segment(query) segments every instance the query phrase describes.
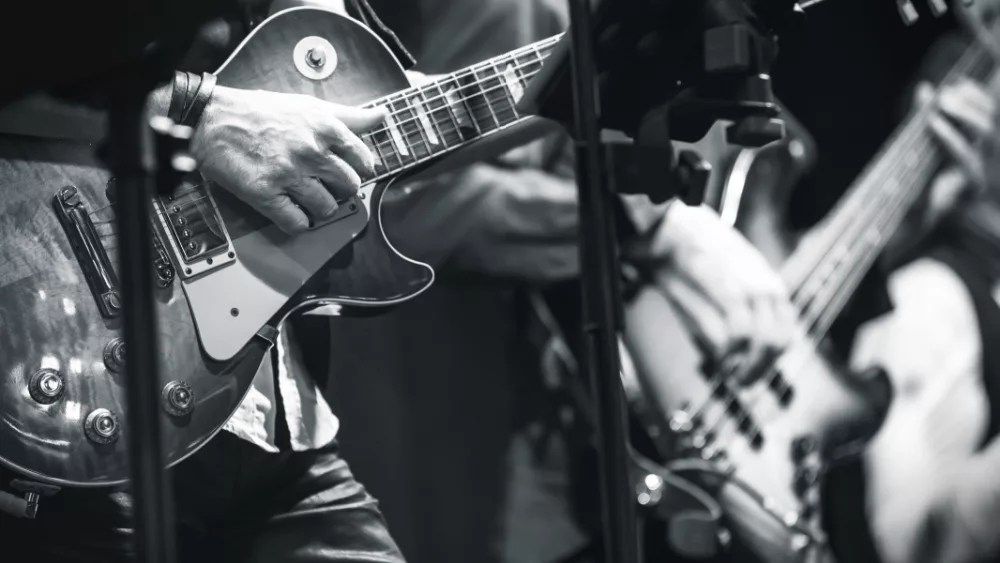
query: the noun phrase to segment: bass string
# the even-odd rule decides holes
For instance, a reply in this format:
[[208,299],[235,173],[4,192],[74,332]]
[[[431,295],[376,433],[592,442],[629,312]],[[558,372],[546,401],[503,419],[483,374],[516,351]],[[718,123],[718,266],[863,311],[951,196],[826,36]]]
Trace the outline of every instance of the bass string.
[[[724,410],[709,428],[709,432],[718,433],[722,425],[729,420],[733,420],[736,426],[745,422],[746,416],[751,415],[760,419],[760,400],[771,392],[765,387],[775,379],[780,372],[775,369],[776,365],[772,365],[764,377],[764,383],[748,390],[742,395],[750,394],[749,401],[739,417],[735,418],[727,417]],[[913,145],[927,139],[924,134],[930,108],[925,108],[915,114],[908,125],[903,128],[895,141],[889,144],[901,147],[903,154],[920,148]],[[920,167],[905,167],[905,160],[897,159],[878,159],[867,175],[874,177],[891,178],[895,175],[910,178],[915,169],[919,171]],[[868,228],[871,218],[864,219],[863,214],[845,214],[850,220],[843,226],[827,231],[838,234],[828,236],[833,240],[841,240],[848,229]],[[977,54],[975,50],[970,48],[949,74],[950,79],[959,74],[974,61]],[[805,355],[791,366],[783,366],[783,371],[796,371],[794,379],[798,379],[798,374],[811,360],[811,355]],[[734,427],[727,440],[721,441],[720,448],[726,448],[740,434]],[[703,414],[712,401],[711,394],[698,409],[698,414]],[[876,206],[875,218],[894,207],[890,205],[886,207]],[[723,408],[729,408],[736,397],[730,396],[723,401]],[[882,183],[876,181],[868,183],[868,191],[881,187]],[[807,319],[811,328],[810,333],[814,331],[817,319]],[[725,384],[725,379],[715,382],[715,386]],[[810,345],[815,347],[815,341],[807,339]],[[899,174],[901,166],[904,173]],[[865,201],[859,197],[856,201]],[[721,375],[728,375],[719,373],[714,379]],[[786,358],[790,355],[786,354],[782,358]],[[888,150],[883,154],[888,156]]]

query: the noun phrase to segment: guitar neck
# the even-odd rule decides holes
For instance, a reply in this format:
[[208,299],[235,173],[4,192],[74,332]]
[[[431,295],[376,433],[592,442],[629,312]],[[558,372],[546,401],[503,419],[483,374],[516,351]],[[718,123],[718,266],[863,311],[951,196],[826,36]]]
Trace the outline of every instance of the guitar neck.
[[[830,214],[824,225],[786,261],[782,274],[811,333],[817,339],[822,338],[895,232],[899,229],[907,214],[946,157],[928,127],[934,111],[929,106],[917,110],[900,126]],[[979,79],[989,79],[993,70],[992,58],[981,48],[973,43],[943,81],[947,82],[961,75]]]
[[376,181],[389,178],[432,159],[504,130],[527,117],[519,114],[516,107],[529,81],[539,70],[561,35],[557,35],[463,69],[429,83],[407,89],[369,103],[366,107],[384,107],[389,114],[382,128],[361,136],[376,158]]

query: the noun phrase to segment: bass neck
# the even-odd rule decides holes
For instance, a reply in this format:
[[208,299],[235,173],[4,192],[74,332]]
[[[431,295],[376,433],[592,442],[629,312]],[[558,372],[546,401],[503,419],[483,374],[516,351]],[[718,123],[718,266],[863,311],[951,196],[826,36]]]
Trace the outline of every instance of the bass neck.
[[360,136],[376,158],[374,181],[386,180],[481,140],[500,134],[517,124],[533,117],[521,114],[516,107],[532,77],[540,71],[543,63],[562,34],[558,34],[427,82],[367,103],[364,107],[383,107],[389,113],[382,127]]
[[[945,154],[930,130],[930,123],[935,113],[931,103],[913,111],[894,132],[822,224],[808,236],[784,264],[781,273],[791,292],[793,301],[803,315],[810,335],[817,340],[823,338],[875,261],[900,227],[928,184],[945,160]],[[978,44],[972,43],[952,67],[942,82],[950,82],[961,76],[987,81],[995,79],[994,64],[990,55]]]

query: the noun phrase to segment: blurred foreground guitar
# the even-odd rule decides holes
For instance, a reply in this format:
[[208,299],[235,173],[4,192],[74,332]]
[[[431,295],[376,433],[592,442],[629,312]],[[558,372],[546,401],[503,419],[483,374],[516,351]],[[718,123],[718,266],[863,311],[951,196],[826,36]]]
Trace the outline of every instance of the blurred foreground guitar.
[[[699,474],[721,485],[716,489],[732,531],[765,561],[815,561],[829,558],[822,531],[820,485],[831,464],[852,458],[880,428],[891,396],[888,379],[878,372],[854,375],[828,361],[819,344],[892,235],[897,231],[945,157],[929,131],[930,109],[918,107],[906,118],[824,221],[804,238],[779,268],[800,314],[801,328],[792,346],[759,383],[745,389],[726,383],[720,373],[704,367],[702,355],[683,329],[673,306],[650,284],[627,304],[625,340],[650,405],[660,410],[663,434],[682,438],[675,445],[683,458],[667,465],[692,479]],[[801,173],[794,146],[777,144],[755,153],[747,184],[764,186]],[[987,74],[993,63],[980,50],[970,49],[954,67],[949,77]],[[759,225],[747,220],[742,226],[751,238]],[[779,237],[772,237],[770,255],[780,252]]]
[[[642,422],[669,469],[713,492],[724,513],[727,527],[761,561],[803,563],[833,560],[823,530],[820,490],[824,474],[833,463],[853,458],[882,425],[890,397],[889,382],[881,373],[851,374],[832,363],[822,351],[820,343],[893,232],[897,230],[943,157],[928,131],[929,113],[923,109],[912,112],[825,220],[784,259],[780,270],[800,314],[801,325],[792,346],[759,382],[745,389],[729,382],[709,362],[674,306],[652,283],[643,284],[625,304],[622,377],[630,402],[641,404]],[[808,167],[812,152],[807,134],[793,130],[785,141],[738,155],[728,173],[751,193],[768,190],[775,182],[794,183]],[[747,234],[768,246],[763,252],[780,261],[791,244],[776,232],[765,241],[759,238],[774,216],[760,215],[741,224]],[[555,318],[544,299],[532,300],[541,318]],[[572,344],[552,341],[552,349],[573,349]],[[964,66],[982,64],[966,57]],[[563,322],[563,333],[577,322]]]
[[[362,313],[405,301],[424,291],[435,279],[432,268],[398,254],[386,237],[379,213],[383,194],[395,177],[420,170],[457,149],[482,141],[484,150],[499,152],[544,122],[520,117],[513,107],[558,36],[525,47],[414,88],[390,50],[374,33],[351,18],[312,8],[294,8],[275,15],[256,27],[217,72],[219,85],[311,95],[346,105],[382,105],[391,112],[382,129],[361,136],[377,158],[376,173],[352,200],[342,201],[335,217],[292,238],[228,193],[192,174],[168,197],[156,198],[151,205],[155,229],[157,290],[166,459],[171,466],[195,452],[222,428],[244,397],[281,323],[289,314],[318,306],[340,307],[343,313]],[[116,267],[114,224],[104,188],[109,179],[88,145],[7,136],[0,138],[0,177],[4,196],[0,213],[0,463],[31,478],[61,486],[115,485],[128,479],[123,378],[125,355],[121,333],[121,299]],[[448,163],[472,153],[465,150]]]

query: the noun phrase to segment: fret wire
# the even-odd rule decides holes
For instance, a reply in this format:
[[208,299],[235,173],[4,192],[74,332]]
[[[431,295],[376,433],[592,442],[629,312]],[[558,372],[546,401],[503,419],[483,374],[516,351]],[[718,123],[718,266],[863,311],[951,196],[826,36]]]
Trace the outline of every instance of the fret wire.
[[[524,66],[528,66],[526,65],[522,66],[519,60],[515,59],[515,65],[513,66],[514,72],[517,77],[522,89],[527,88],[528,84],[528,81],[523,70]],[[534,64],[533,61],[526,64]],[[532,53],[528,53],[529,57]]]
[[483,132],[479,125],[474,112],[468,101],[468,97],[462,95],[462,86],[454,75],[452,79],[458,89],[459,95],[459,100],[463,105],[477,133],[477,136],[482,136]]
[[[474,96],[482,97],[498,127],[503,128],[491,106],[487,93],[498,88],[504,88],[506,96],[510,98],[510,91],[502,81],[496,86],[484,88],[481,82],[490,79],[490,77],[481,80],[476,75],[476,69],[490,64],[496,67],[496,59],[513,58],[511,53],[474,66],[452,74],[440,80],[406,91],[386,96],[382,99],[389,101],[407,92],[431,93],[426,97],[421,97],[430,113],[432,126],[443,132],[442,123],[450,122],[461,144],[466,142],[456,117],[454,103],[450,100],[442,87],[442,83],[449,83],[458,87],[458,101],[472,118],[472,125],[479,136],[483,134],[474,112],[475,103]],[[407,165],[396,149],[388,127],[373,131],[369,136],[386,170],[391,170],[393,163],[387,160],[387,154],[394,156],[399,168],[403,168]],[[516,74],[520,74],[525,85],[537,71],[529,71],[525,72],[524,68],[532,64],[544,62],[544,56],[539,49],[541,43],[529,45],[515,52],[528,56],[534,55],[537,60],[524,63],[514,58],[513,68]],[[466,76],[476,79],[479,92],[468,96],[461,94],[464,88],[457,78]],[[427,157],[412,156],[412,160],[417,163],[435,156],[434,151],[428,151]],[[411,123],[415,118],[411,117],[407,119],[392,119],[400,128],[406,123]],[[448,152],[455,147],[448,146],[447,136],[441,134],[445,142],[444,152]],[[434,110],[431,100],[441,100],[442,106]],[[408,141],[404,127],[403,132],[408,151],[414,148]],[[398,117],[402,112],[395,112],[390,105],[390,117]],[[435,114],[439,111],[444,111],[446,116],[443,121]],[[516,120],[522,119],[512,107]],[[378,133],[385,135],[385,140],[379,140]],[[437,95],[430,92],[430,88],[437,89]],[[382,174],[376,179],[385,177],[389,174]],[[387,151],[383,145],[388,145]]]
[[368,137],[373,141],[372,144],[381,163],[383,168],[388,169],[389,167],[388,163],[386,160],[384,155],[379,147],[380,143],[372,137]]
[[[516,108],[516,102],[507,82],[505,70],[501,70],[499,66],[495,63],[492,64],[497,74],[501,89],[504,93],[510,105],[511,110],[515,119],[519,118]],[[516,70],[515,72],[515,78],[516,80]]]
[[[374,137],[374,133],[384,133],[386,137],[386,141],[375,141],[382,145],[389,145],[390,147],[394,146],[394,142],[391,137],[390,129],[386,128],[382,128],[368,134]],[[448,106],[443,106],[441,109],[447,112],[449,120],[454,121],[455,119],[450,110],[450,102]],[[479,95],[478,93],[473,96],[460,97],[458,101],[466,102]],[[478,126],[475,120],[473,118],[473,124],[478,130]],[[455,131],[461,138],[460,128]],[[469,105],[463,103],[467,110],[472,109],[467,106]],[[395,123],[401,123],[404,121],[394,120]],[[497,87],[494,87],[487,90],[492,90]],[[401,112],[397,112],[392,115],[396,115]],[[527,78],[531,78],[529,74]]]
[[[560,33],[552,37],[524,46],[512,52],[516,54],[534,52],[540,61],[544,59],[544,55],[542,55],[541,48],[549,48],[553,46],[560,40],[564,33]],[[379,105],[396,94],[393,93],[371,101],[363,107],[373,107]],[[456,77],[459,73],[464,72],[468,73],[470,69],[464,69],[451,75],[452,78]],[[410,88],[428,88],[432,85],[423,85]]]
[[403,119],[394,119],[396,132],[397,130],[403,143],[414,160],[418,159],[417,148],[416,144],[412,143],[410,139],[410,134],[407,130],[406,126],[412,121],[412,117],[407,117],[403,114],[408,110],[396,110],[393,104],[402,103],[404,108],[407,107],[406,102],[397,95],[395,100],[390,100],[389,105],[393,109],[396,116],[403,116]]
[[[460,96],[459,99],[461,101],[467,101],[481,95],[477,93],[470,96]],[[497,87],[492,87],[485,90],[486,92],[491,91]],[[399,112],[390,112],[390,115],[398,115]],[[528,77],[531,75],[537,74],[538,71],[533,71]],[[454,82],[454,76],[449,80]],[[466,88],[462,87],[459,83],[460,88]],[[403,120],[407,122],[409,120]]]
[[[386,179],[394,175],[394,174],[387,173],[378,176],[369,180],[372,182],[377,182],[381,180]],[[421,159],[416,159],[411,165],[415,166],[416,165],[431,159],[435,156],[429,156]],[[512,122],[512,123],[501,127],[500,129],[489,132],[492,133],[503,130],[510,126],[514,125],[517,122]],[[451,152],[459,147],[457,146],[450,148],[444,152]],[[520,118],[523,119],[528,119],[526,118]]]
[[464,138],[461,133],[461,129],[458,121],[449,102],[445,93],[441,87],[439,82],[435,82],[434,85],[438,91],[442,100],[442,107],[454,126],[456,133],[462,141]]
[[419,113],[412,103],[407,98],[403,98],[410,109],[415,128],[416,128],[423,142],[426,146],[427,151],[429,155],[433,155],[433,148],[424,128],[424,124],[419,117]]
[[440,143],[446,149],[448,145],[447,138],[438,125],[437,121],[434,117],[434,110],[432,104],[423,102],[423,97],[420,91],[418,91],[410,98],[418,100],[415,102],[420,105],[420,109],[422,110],[422,114],[426,116],[425,120],[431,124],[431,128],[435,130]]
[[483,87],[483,83],[479,80],[477,75],[474,73],[474,78],[476,81],[476,85],[480,91],[485,104],[497,127],[499,128],[501,124],[499,119],[493,108],[493,104],[490,100],[486,91]]

